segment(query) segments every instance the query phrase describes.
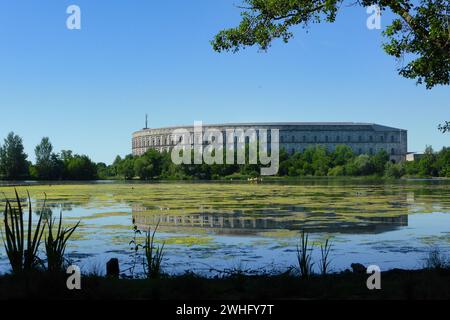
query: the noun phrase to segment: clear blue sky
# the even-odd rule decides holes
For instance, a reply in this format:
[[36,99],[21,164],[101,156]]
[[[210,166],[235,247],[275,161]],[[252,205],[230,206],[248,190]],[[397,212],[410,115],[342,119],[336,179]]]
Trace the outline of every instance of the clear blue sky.
[[[0,0],[0,139],[12,130],[22,136],[30,159],[34,159],[34,147],[43,136],[49,136],[56,150],[67,149],[90,155],[93,160],[110,163],[117,154],[124,155],[131,152],[131,133],[143,127],[145,113],[149,114],[151,127],[192,124],[195,119],[209,123],[265,121],[348,121],[371,122],[407,129],[409,133],[409,151],[422,151],[426,143],[438,148],[450,144],[450,135],[441,135],[436,128],[439,123],[450,118],[450,87],[437,87],[430,91],[398,75],[396,71],[397,62],[381,50],[381,31],[366,29],[367,14],[363,8],[343,8],[335,24],[312,25],[308,32],[300,28],[295,29],[295,37],[289,44],[275,43],[267,54],[251,48],[237,54],[213,52],[209,43],[217,31],[236,24],[239,20],[238,1],[226,0],[153,1],[143,0],[124,1],[60,0]],[[66,27],[66,7],[71,4],[80,5],[82,12],[82,29],[70,31]],[[389,17],[383,17],[381,26],[386,26]]]

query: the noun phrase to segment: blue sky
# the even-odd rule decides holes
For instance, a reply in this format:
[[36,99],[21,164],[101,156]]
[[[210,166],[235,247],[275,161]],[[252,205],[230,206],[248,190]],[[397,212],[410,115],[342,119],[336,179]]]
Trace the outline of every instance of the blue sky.
[[[366,29],[367,15],[364,8],[344,7],[334,24],[312,25],[307,31],[296,27],[294,37],[289,44],[276,42],[266,54],[251,48],[235,54],[213,52],[209,42],[218,30],[235,25],[239,20],[238,1],[224,0],[157,1],[137,0],[110,0],[106,1],[78,0],[67,1],[41,0],[0,0],[0,139],[12,130],[22,136],[29,159],[34,159],[34,147],[43,136],[49,136],[56,150],[67,149],[90,155],[93,160],[110,163],[117,154],[124,155],[131,152],[131,133],[143,127],[145,113],[149,114],[150,127],[192,124],[195,119],[208,123],[266,121],[346,121],[373,122],[409,130],[409,151],[421,151],[427,143],[437,148],[450,144],[450,136],[439,133],[436,128],[438,123],[450,118],[450,87],[436,87],[430,91],[396,74],[398,63],[381,50],[382,31]],[[73,3],[81,7],[82,30],[66,29],[66,8]],[[386,26],[389,16],[382,16],[382,27]]]

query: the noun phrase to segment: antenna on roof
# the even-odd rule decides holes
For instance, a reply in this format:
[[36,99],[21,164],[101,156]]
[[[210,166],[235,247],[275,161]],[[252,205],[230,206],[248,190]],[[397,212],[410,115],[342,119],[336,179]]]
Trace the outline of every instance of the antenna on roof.
[[148,114],[146,114],[145,117],[145,128],[143,129],[148,129]]

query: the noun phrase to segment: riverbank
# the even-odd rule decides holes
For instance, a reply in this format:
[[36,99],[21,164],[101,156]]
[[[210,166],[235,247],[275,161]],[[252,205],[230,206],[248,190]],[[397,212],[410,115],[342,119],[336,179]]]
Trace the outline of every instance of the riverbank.
[[446,300],[450,299],[450,269],[439,269],[405,270],[395,269],[381,273],[381,290],[368,290],[366,284],[369,275],[349,272],[336,273],[324,276],[313,276],[308,279],[303,279],[291,274],[265,275],[243,275],[238,273],[219,278],[205,278],[191,274],[163,277],[159,279],[116,279],[97,276],[81,276],[81,290],[68,290],[66,286],[66,275],[60,275],[41,273],[26,277],[4,275],[0,277],[0,299],[22,299],[26,298],[43,299],[108,299],[131,300],[140,299],[163,300],[246,300],[269,299],[273,300],[326,299],[360,299],[364,300],[393,299],[431,299]]
[[356,183],[360,182],[389,183],[414,182],[423,181],[446,182],[450,182],[450,178],[444,177],[432,177],[410,176],[399,178],[390,178],[379,176],[341,176],[337,177],[329,176],[311,176],[291,177],[269,176],[257,178],[247,175],[237,175],[233,176],[229,176],[214,180],[188,179],[152,179],[148,180],[132,179],[127,180],[122,178],[113,177],[113,178],[93,180],[21,180],[9,181],[0,179],[0,187],[36,186],[46,186],[51,187],[57,185],[73,185],[96,184],[135,184],[158,183],[227,183],[225,182],[250,183],[298,183],[314,181],[315,182],[347,183],[352,182]]

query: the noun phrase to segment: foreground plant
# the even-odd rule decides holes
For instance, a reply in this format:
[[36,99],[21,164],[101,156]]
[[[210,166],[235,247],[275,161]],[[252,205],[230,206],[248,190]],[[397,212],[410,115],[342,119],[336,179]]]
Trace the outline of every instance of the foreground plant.
[[[28,273],[29,272],[38,269],[39,261],[37,254],[45,227],[42,223],[42,217],[40,216],[38,220],[37,225],[33,228],[32,209],[30,196],[28,192],[28,221],[26,231],[24,228],[24,214],[21,202],[16,189],[15,191],[16,203],[17,207],[13,207],[7,198],[4,213],[4,222],[5,236],[2,238],[11,267],[14,274]],[[45,208],[46,198],[45,198],[43,206]]]
[[433,270],[433,269],[438,270],[440,270],[445,269],[450,267],[450,262],[447,258],[441,251],[438,247],[434,247],[429,251],[428,255],[425,259],[425,268]]
[[302,232],[300,242],[300,243],[297,247],[297,257],[300,274],[301,277],[305,279],[309,277],[311,275],[313,271],[313,267],[314,263],[312,262],[311,251],[312,251],[312,247],[310,248],[308,244],[308,236],[303,230]]
[[145,252],[144,268],[146,273],[147,277],[153,279],[158,278],[162,275],[162,270],[161,266],[164,254],[164,243],[160,246],[155,246],[155,235],[159,225],[159,222],[152,233],[150,228],[145,232],[146,236],[144,248]]
[[48,229],[48,233],[45,240],[45,246],[47,258],[47,270],[51,272],[59,272],[65,270],[65,250],[69,239],[80,224],[80,220],[74,227],[62,228],[62,212],[60,212],[59,222],[55,235],[53,231],[56,219],[48,218],[47,221]]
[[321,254],[320,267],[321,274],[324,275],[328,274],[330,265],[329,254],[330,254],[332,245],[330,244],[329,239],[326,239],[325,243],[320,245]]

